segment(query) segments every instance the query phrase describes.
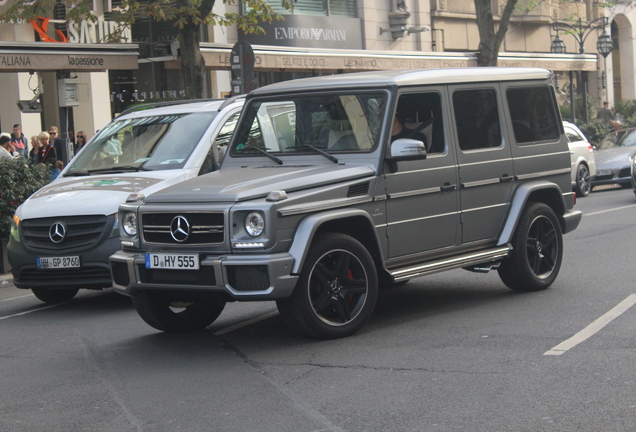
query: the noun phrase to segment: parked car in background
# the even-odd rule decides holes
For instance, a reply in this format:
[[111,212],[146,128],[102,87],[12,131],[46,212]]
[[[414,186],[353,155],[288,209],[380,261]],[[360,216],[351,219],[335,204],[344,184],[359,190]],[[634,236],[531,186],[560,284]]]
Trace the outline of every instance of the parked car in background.
[[632,182],[631,169],[633,157],[636,152],[636,128],[629,128],[610,133],[600,143],[595,150],[595,156],[597,171],[597,175],[592,181],[592,187],[609,184],[618,184],[624,188],[628,188],[632,186]]
[[17,209],[8,246],[8,255],[16,287],[32,290],[36,297],[47,303],[55,303],[72,299],[80,288],[99,289],[112,286],[108,257],[120,248],[117,207],[131,197],[149,194],[188,179],[216,170],[220,162],[219,150],[228,145],[245,99],[202,101],[173,102],[149,109],[145,106],[120,116],[107,125],[73,158],[57,179],[34,194]]
[[633,157],[632,159],[631,170],[631,176],[632,188],[634,192],[634,193],[636,197],[636,157]]
[[565,134],[567,138],[571,157],[571,164],[572,170],[571,174],[573,190],[575,191],[578,197],[585,197],[590,193],[591,189],[592,180],[596,174],[596,167],[593,147],[578,127],[572,123],[564,121],[563,124]]

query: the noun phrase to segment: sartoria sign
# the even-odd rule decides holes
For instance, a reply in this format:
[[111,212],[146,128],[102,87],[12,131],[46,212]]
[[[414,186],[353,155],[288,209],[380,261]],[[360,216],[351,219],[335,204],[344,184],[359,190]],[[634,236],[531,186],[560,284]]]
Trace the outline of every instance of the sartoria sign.
[[[79,44],[99,43],[108,42],[111,36],[112,35],[117,34],[119,23],[112,21],[99,21],[95,22],[85,21],[79,22],[68,22],[68,38],[70,43],[81,43]],[[132,40],[131,28],[123,29],[119,42],[130,43]]]

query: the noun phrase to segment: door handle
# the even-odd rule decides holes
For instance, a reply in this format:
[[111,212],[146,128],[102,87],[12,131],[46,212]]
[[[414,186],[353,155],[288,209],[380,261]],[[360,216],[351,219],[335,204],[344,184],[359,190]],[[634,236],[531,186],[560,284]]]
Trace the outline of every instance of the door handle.
[[440,187],[441,192],[447,192],[452,191],[456,189],[456,185],[455,184],[445,183]]
[[505,174],[499,178],[500,182],[502,183],[506,182],[510,182],[516,180],[516,176],[510,176],[506,174]]

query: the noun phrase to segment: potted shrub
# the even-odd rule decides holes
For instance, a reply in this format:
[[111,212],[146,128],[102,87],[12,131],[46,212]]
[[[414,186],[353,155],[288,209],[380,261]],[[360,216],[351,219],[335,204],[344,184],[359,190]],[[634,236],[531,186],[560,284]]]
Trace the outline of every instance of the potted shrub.
[[47,164],[43,164],[33,167],[27,164],[25,158],[19,158],[15,159],[0,159],[0,275],[10,271],[10,267],[7,260],[7,245],[9,237],[11,234],[11,227],[15,211],[19,205],[40,188],[50,182],[50,166]]

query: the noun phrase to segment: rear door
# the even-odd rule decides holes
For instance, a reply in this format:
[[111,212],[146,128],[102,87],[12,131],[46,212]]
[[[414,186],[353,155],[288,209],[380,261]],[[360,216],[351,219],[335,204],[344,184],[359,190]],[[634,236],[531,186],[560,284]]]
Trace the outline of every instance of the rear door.
[[461,218],[461,243],[465,245],[477,242],[491,242],[498,236],[509,208],[514,178],[512,156],[509,142],[505,140],[503,107],[498,83],[471,85],[457,85],[449,87],[452,102],[454,129],[457,146],[457,156],[459,169]]

